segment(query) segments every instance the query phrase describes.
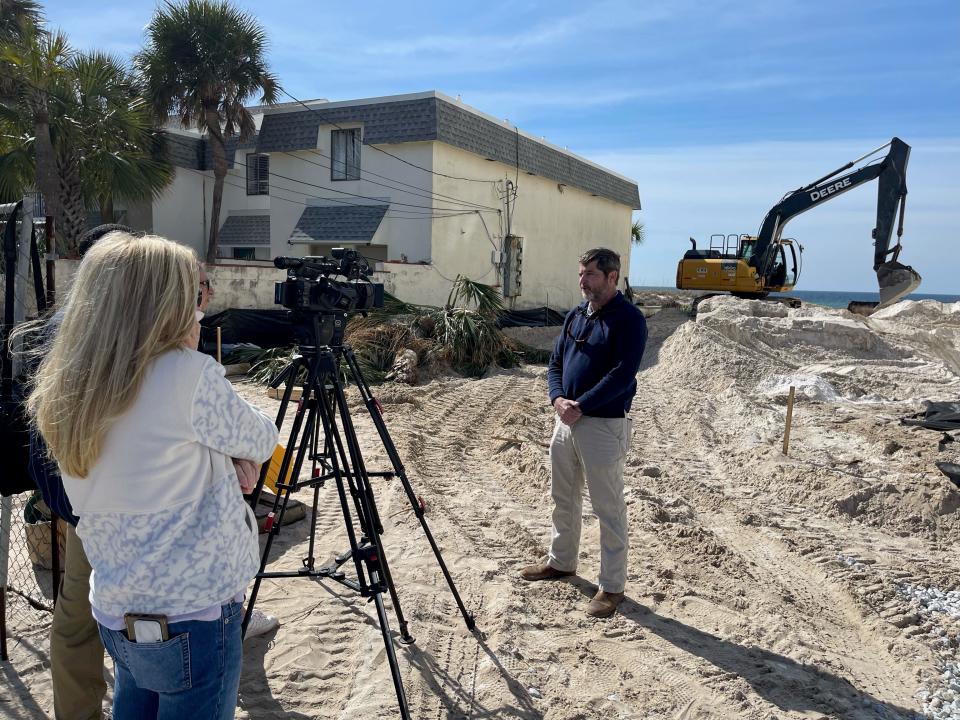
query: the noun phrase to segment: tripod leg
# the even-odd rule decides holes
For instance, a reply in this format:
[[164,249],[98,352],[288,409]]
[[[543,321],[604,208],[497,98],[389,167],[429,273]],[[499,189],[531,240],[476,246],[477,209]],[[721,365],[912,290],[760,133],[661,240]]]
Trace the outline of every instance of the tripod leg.
[[[316,420],[316,403],[310,403],[310,390],[317,373],[316,362],[309,369],[307,382],[303,388],[301,401],[298,405],[289,441],[282,460],[274,505],[272,512],[274,523],[270,528],[257,575],[247,603],[247,608],[242,625],[242,635],[245,635],[257,598],[274,539],[279,531],[288,502],[292,486],[296,486],[303,460],[310,441],[299,443],[289,484],[285,481],[298,438],[306,416],[306,429],[304,435],[309,438]],[[282,403],[280,410],[281,418],[285,409]],[[284,399],[289,400],[289,386]],[[296,378],[296,370],[291,375]]]
[[390,634],[388,620],[381,594],[377,593],[373,596],[384,641],[385,647],[401,715],[404,720],[409,720],[410,716],[398,663]]
[[361,526],[367,540],[375,547],[384,582],[390,594],[400,631],[401,641],[405,644],[414,643],[414,638],[410,635],[393,579],[389,567],[381,537],[383,530],[376,507],[375,499],[351,417],[342,385],[334,382],[333,389],[333,402],[339,412],[353,471],[351,475],[356,483],[355,497],[362,510],[359,514],[361,521],[366,520]]
[[451,576],[424,516],[424,511],[415,495],[406,474],[401,460],[383,419],[379,405],[373,397],[351,348],[345,347],[343,353],[351,373],[362,395],[364,402],[393,466],[395,474],[400,479],[412,509],[422,528],[468,629],[473,630],[475,626],[475,618],[466,608]]
[[[317,510],[319,502],[319,484],[315,484],[313,495],[313,514],[312,518],[309,542],[308,555],[304,560],[304,566],[311,570],[314,569],[315,563],[314,550],[315,546],[317,515]],[[317,450],[319,439],[319,431],[320,423],[314,422],[312,426],[310,449],[311,471],[311,478],[316,476],[317,461],[318,457]],[[326,451],[329,447],[329,438],[325,438],[324,445]],[[325,451],[324,457],[327,456]]]
[[[280,372],[271,383],[271,387],[276,388],[281,382],[285,383],[284,391],[275,422],[277,429],[281,428],[289,404],[296,378],[303,363],[303,357],[295,356],[289,365]],[[263,463],[257,484],[249,496],[249,503],[252,509],[256,510],[270,463]]]
[[344,478],[350,487],[361,528],[367,525],[357,498],[356,490],[351,476],[352,471],[336,422],[336,418],[330,397],[324,392],[320,392],[317,397],[320,418],[326,438],[326,447],[330,449],[329,460],[332,466],[350,547],[350,551],[361,587],[367,588],[367,571],[358,552],[359,545],[350,513],[349,502],[344,485]]

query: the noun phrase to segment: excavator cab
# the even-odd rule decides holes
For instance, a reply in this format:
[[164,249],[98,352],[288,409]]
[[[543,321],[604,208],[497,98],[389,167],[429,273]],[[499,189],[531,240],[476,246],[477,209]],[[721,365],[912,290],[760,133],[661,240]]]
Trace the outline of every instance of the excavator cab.
[[792,239],[781,239],[773,268],[766,284],[770,292],[788,292],[795,286],[798,278],[800,265],[799,261],[800,253],[800,246]]

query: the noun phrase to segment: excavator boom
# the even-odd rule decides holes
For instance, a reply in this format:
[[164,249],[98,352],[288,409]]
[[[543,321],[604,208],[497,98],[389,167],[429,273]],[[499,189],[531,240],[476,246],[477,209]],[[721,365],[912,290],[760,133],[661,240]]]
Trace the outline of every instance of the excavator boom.
[[[782,239],[784,227],[792,218],[863,184],[874,180],[878,181],[876,225],[872,233],[875,248],[873,268],[877,274],[881,306],[891,304],[918,287],[922,279],[912,268],[898,262],[907,190],[906,183],[906,169],[911,147],[895,136],[890,142],[807,185],[789,193],[766,214],[756,238],[749,238],[749,244],[742,244],[738,257],[722,256],[729,268],[734,259],[750,268],[737,268],[731,277],[735,286],[711,287],[709,282],[697,282],[694,277],[713,277],[706,265],[710,260],[707,254],[697,252],[696,248],[687,254],[678,267],[678,286],[699,289],[732,290],[736,295],[761,296],[793,286],[783,281],[784,246],[790,242]],[[883,159],[847,172],[861,161],[888,147],[889,151]],[[702,263],[691,271],[683,267],[685,262],[697,263]],[[891,249],[891,242],[895,223],[897,227],[897,241]],[[749,255],[743,251],[748,247]]]

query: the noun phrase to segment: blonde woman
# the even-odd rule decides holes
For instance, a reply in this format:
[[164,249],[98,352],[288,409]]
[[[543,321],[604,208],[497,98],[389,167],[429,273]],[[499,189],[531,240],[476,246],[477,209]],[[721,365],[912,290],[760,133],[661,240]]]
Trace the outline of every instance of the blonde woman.
[[243,500],[231,457],[261,463],[270,457],[279,433],[271,420],[236,394],[217,362],[195,351],[199,329],[196,312],[199,265],[193,250],[159,237],[113,233],[100,240],[85,257],[65,305],[62,322],[38,373],[28,407],[60,468],[67,495],[79,520],[77,531],[92,566],[91,602],[104,644],[115,662],[114,719],[168,717],[233,718],[241,665],[241,600],[259,564],[255,517]]

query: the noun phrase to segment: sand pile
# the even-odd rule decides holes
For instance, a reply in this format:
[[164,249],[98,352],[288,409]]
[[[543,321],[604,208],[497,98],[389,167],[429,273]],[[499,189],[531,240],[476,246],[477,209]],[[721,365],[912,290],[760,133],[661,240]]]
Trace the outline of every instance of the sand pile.
[[[518,568],[541,557],[549,544],[549,439],[554,420],[546,398],[546,371],[542,365],[495,371],[480,381],[441,377],[416,387],[389,385],[374,389],[410,480],[427,507],[427,520],[482,635],[467,633],[399,482],[378,479],[376,490],[391,568],[415,644],[397,649],[412,718],[581,718],[788,719],[960,718],[958,665],[960,569],[960,492],[935,466],[939,460],[960,461],[960,442],[944,442],[940,433],[900,424],[901,416],[920,409],[923,400],[960,398],[960,377],[951,359],[960,322],[956,306],[904,302],[868,318],[819,307],[798,308],[724,298],[705,301],[696,320],[671,307],[648,319],[650,334],[633,407],[634,436],[624,472],[631,541],[626,602],[616,617],[601,623],[583,614],[598,571],[599,524],[586,500],[578,578],[528,585],[517,579]],[[260,607],[282,618],[277,633],[247,643],[238,718],[397,718],[394,694],[372,605],[336,584],[295,579],[263,584]],[[51,710],[44,613],[35,613],[13,628],[11,682],[0,686],[0,712],[28,718]],[[345,547],[340,507],[330,486],[320,492],[318,557]],[[296,569],[307,551],[305,522],[281,534],[274,569]],[[361,405],[354,404],[355,419],[370,469],[382,469],[387,461]],[[789,456],[781,453],[786,389],[798,388]],[[266,408],[277,408],[256,387],[244,390]],[[297,497],[311,504],[311,491]]]

